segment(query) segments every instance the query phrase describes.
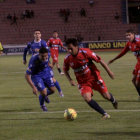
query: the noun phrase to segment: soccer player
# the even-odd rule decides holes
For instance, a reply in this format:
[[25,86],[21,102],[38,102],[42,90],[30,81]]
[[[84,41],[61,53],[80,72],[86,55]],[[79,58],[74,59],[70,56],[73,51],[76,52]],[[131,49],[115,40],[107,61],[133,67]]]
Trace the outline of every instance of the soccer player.
[[[41,31],[39,30],[35,30],[34,33],[34,39],[33,41],[28,43],[27,47],[24,49],[23,60],[23,64],[26,64],[27,62],[26,58],[27,52],[31,50],[33,56],[34,55],[39,53],[39,49],[42,47],[46,48],[48,49],[48,53],[49,57],[47,58],[50,58],[50,54],[47,44],[46,46],[46,41],[42,40],[41,37]],[[64,97],[64,96],[58,81],[54,78],[53,71],[52,71],[50,66],[50,71],[54,82],[55,86],[57,89],[60,96],[60,97]]]
[[136,56],[137,62],[137,63],[134,70],[133,71],[133,76],[132,81],[138,93],[139,99],[140,101],[140,37],[139,39],[137,35],[135,38],[135,32],[132,30],[130,29],[126,31],[126,38],[128,41],[124,49],[114,58],[107,63],[110,64],[114,62],[116,60],[120,58],[125,55],[128,51],[132,51],[135,56]]
[[97,55],[89,49],[85,48],[79,48],[76,39],[71,38],[66,41],[66,43],[69,54],[65,57],[64,62],[64,67],[63,65],[64,72],[71,85],[74,86],[76,85],[74,81],[72,79],[69,72],[70,66],[74,71],[75,75],[78,82],[78,86],[81,94],[84,99],[90,107],[94,109],[98,112],[103,115],[103,119],[107,119],[110,118],[110,115],[105,112],[98,104],[95,100],[92,99],[93,93],[92,89],[96,90],[106,99],[110,101],[113,105],[116,110],[118,106],[118,104],[117,102],[111,93],[109,93],[107,88],[103,80],[100,75],[100,72],[95,65],[94,62],[99,63],[100,63],[102,67],[106,70],[108,74],[112,79],[114,78],[113,74],[110,70],[106,63]]
[[[28,83],[31,87],[35,95],[39,95],[37,94],[38,90],[40,92],[39,99],[40,105],[43,111],[47,111],[47,109],[44,103],[45,100],[48,104],[49,102],[48,95],[49,95],[55,92],[55,88],[54,83],[50,74],[50,69],[47,68],[49,67],[48,64],[49,64],[48,57],[48,50],[46,48],[42,47],[39,51],[39,54],[32,56],[30,60],[29,65],[26,72],[25,77]],[[49,90],[46,89],[48,88]]]
[[59,48],[60,45],[64,50],[66,48],[64,47],[62,42],[60,38],[59,39],[57,31],[54,31],[53,33],[53,37],[49,39],[47,43],[48,47],[50,47],[50,50],[53,63],[52,62],[53,66],[56,64],[57,69],[60,74],[62,75],[65,73],[62,72],[58,63]]
[[0,41],[0,56],[3,52],[3,47]]

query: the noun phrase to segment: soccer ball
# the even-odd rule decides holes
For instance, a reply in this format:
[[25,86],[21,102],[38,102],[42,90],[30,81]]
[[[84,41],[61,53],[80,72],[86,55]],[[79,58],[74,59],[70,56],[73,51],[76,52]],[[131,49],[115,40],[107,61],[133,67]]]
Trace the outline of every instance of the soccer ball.
[[70,108],[66,109],[68,110],[65,110],[64,114],[64,118],[67,120],[71,120],[71,121],[76,119],[77,117],[77,113],[74,109]]

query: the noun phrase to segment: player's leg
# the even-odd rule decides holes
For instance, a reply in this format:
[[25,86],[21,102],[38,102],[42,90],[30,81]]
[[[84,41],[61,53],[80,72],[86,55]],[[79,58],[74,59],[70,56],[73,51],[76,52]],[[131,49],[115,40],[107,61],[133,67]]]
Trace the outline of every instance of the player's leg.
[[106,99],[111,102],[114,108],[117,109],[118,107],[118,102],[117,101],[111,93],[109,93],[104,81],[103,80],[100,75],[99,78],[101,80],[99,80],[95,82],[94,81],[94,86],[93,86],[95,90],[96,90]]
[[99,113],[103,115],[103,119],[111,118],[110,117],[110,115],[109,115],[100,107],[96,101],[92,99],[92,93],[93,93],[91,88],[87,86],[82,86],[82,88],[80,90],[82,96],[89,106],[95,110]]
[[56,50],[55,53],[54,59],[56,66],[57,69],[60,74],[63,75],[64,74],[61,70],[60,66],[58,62],[58,58],[59,54],[58,50]]
[[56,65],[57,69],[60,74],[63,75],[65,74],[62,72],[59,64],[57,60]]
[[136,76],[135,74],[132,79],[132,83],[133,83],[138,93],[138,95],[139,97],[138,97],[140,101],[140,70],[139,70]]
[[32,77],[32,80],[34,84],[40,93],[39,98],[39,100],[40,106],[43,111],[47,111],[47,109],[44,103],[45,99],[46,94],[47,96],[46,88],[42,79],[43,78],[37,77]]
[[57,89],[60,96],[60,97],[64,97],[64,95],[62,91],[58,81],[53,77],[53,81],[56,88]]

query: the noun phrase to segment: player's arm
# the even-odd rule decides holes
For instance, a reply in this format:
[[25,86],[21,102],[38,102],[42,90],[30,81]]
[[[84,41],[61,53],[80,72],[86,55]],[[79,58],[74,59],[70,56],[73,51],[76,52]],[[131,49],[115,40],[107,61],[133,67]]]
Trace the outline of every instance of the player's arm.
[[63,44],[61,40],[60,39],[60,43],[59,43],[61,47],[65,50],[67,50],[67,48],[63,46]]
[[114,79],[114,74],[113,73],[108,66],[103,60],[99,60],[101,61],[99,62],[101,65],[106,71],[111,78]]
[[30,44],[28,43],[27,47],[24,49],[23,58],[23,64],[27,65],[25,64],[27,64],[26,55],[27,57],[27,52],[28,52],[30,48]]
[[31,79],[31,75],[30,75],[26,73],[25,76],[25,78],[32,89],[34,94],[37,95],[38,90],[37,89],[34,85]]
[[91,60],[101,64],[101,65],[106,71],[111,78],[114,79],[114,74],[113,73],[105,62],[95,53],[90,50],[88,50],[86,54],[85,52],[85,54],[89,60]]
[[125,47],[120,53],[121,54],[118,54],[115,58],[111,59],[108,63],[109,64],[113,63],[114,61],[120,58],[126,54],[129,50],[129,47],[127,43]]
[[34,94],[37,95],[38,90],[37,89],[34,85],[31,79],[31,70],[32,69],[28,68],[25,75],[25,79],[26,79],[28,84],[29,84],[32,89]]
[[72,86],[76,86],[75,82],[73,81],[70,75],[69,70],[69,65],[67,59],[68,58],[65,58],[63,66],[63,70],[66,77]]

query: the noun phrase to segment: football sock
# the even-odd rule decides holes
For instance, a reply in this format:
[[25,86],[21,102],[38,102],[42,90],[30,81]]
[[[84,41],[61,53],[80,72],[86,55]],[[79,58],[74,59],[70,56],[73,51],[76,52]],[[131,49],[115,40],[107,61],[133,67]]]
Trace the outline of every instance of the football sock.
[[58,72],[61,73],[61,69],[59,68],[58,67]]
[[44,98],[40,93],[39,97],[39,101],[41,107],[44,103]]
[[51,90],[47,89],[47,96],[53,94],[53,92]]
[[136,89],[138,93],[139,97],[140,95],[140,87],[136,87]]
[[111,102],[114,103],[115,103],[115,99],[111,93],[109,93],[111,98],[110,99]]
[[98,112],[103,115],[106,113],[97,103],[97,102],[92,99],[90,100],[92,101],[87,102],[90,107],[94,109]]
[[58,91],[59,92],[61,92],[62,91],[60,86],[57,80],[56,81],[54,84]]

